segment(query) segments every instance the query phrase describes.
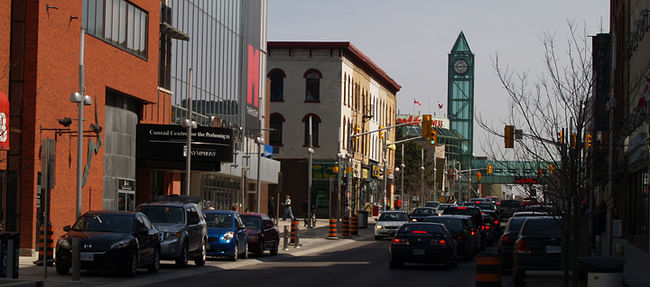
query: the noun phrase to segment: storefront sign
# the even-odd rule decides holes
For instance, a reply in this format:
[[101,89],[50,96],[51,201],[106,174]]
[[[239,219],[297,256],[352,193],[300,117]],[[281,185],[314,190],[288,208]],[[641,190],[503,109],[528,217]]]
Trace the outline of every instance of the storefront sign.
[[[137,139],[136,157],[139,163],[145,167],[167,169],[183,169],[185,165],[187,150],[186,144],[187,140],[187,131],[184,127],[177,125],[166,125],[140,124],[137,128]],[[220,166],[220,162],[233,162],[233,133],[232,129],[207,127],[198,127],[192,130],[192,142],[191,151],[192,169],[201,170],[219,170]]]
[[[396,124],[410,123],[413,125],[421,125],[421,115],[398,114],[396,118]],[[450,122],[448,118],[441,117],[437,116],[432,116],[432,126],[435,127],[449,129],[450,127]]]
[[333,171],[335,164],[336,163],[321,163],[317,164],[313,164],[312,167],[312,178],[313,180],[322,179],[329,179],[330,177],[334,177],[334,178],[338,175]]

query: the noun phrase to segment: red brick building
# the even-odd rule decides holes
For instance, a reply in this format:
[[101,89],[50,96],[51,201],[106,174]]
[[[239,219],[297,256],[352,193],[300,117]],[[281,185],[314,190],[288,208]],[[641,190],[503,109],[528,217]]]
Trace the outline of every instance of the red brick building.
[[[131,131],[119,120],[140,123],[169,123],[170,94],[158,88],[158,76],[160,21],[160,2],[140,0],[111,0],[58,1],[54,2],[10,0],[0,2],[0,91],[9,95],[11,108],[10,127],[10,144],[8,167],[3,168],[4,199],[3,203],[5,230],[15,230],[21,233],[20,249],[29,250],[35,246],[41,194],[41,142],[47,138],[55,140],[55,184],[50,193],[50,219],[57,237],[61,235],[63,226],[72,224],[75,220],[76,196],[78,105],[70,101],[70,94],[79,91],[80,33],[82,22],[86,24],[84,65],[86,94],[92,98],[92,105],[85,106],[84,117],[83,165],[90,168],[82,193],[82,212],[92,209],[102,209],[109,199],[104,196],[105,182],[111,182],[105,171],[111,166],[111,161],[119,159],[121,155],[135,154],[135,140],[129,141]],[[135,182],[135,164],[132,170],[126,181]],[[72,124],[65,128],[58,120],[72,119]],[[97,133],[92,131],[90,124],[100,125],[103,130]]]

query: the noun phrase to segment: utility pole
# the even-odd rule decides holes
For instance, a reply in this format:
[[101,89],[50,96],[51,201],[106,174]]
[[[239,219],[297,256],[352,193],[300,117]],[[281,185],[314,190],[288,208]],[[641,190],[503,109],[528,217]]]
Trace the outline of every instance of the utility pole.
[[404,206],[404,175],[405,171],[404,156],[404,145],[402,142],[401,147],[401,165],[400,163],[401,170],[400,170],[402,173],[400,177],[401,182],[400,187],[401,192],[400,197],[400,198],[402,201],[402,206]]
[[190,196],[191,167],[191,146],[192,128],[196,126],[196,122],[192,120],[192,105],[193,105],[191,97],[192,89],[192,68],[189,68],[188,73],[188,87],[187,108],[188,110],[187,117],[184,123],[187,130],[186,155],[186,186],[185,195]]
[[312,139],[313,132],[312,129],[312,114],[309,117],[309,135],[307,152],[308,152],[308,186],[307,190],[308,194],[307,199],[308,197],[308,205],[306,218],[308,223],[306,228],[313,228],[311,220],[312,210],[311,204],[312,182],[312,175],[313,153],[314,151],[312,147],[313,142]]
[[383,211],[387,210],[386,207],[388,205],[388,201],[386,197],[387,181],[387,138],[388,137],[384,136],[382,141],[383,143],[383,182],[382,197],[384,200],[384,204],[382,209]]
[[425,171],[424,162],[424,148],[422,148],[421,151],[421,168],[420,166],[421,172],[421,191],[420,206],[423,207],[424,205],[424,169]]

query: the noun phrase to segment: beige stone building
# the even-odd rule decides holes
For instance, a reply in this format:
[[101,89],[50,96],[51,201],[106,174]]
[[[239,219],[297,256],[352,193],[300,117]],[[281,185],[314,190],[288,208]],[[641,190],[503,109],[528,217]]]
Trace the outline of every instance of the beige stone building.
[[[270,113],[270,143],[274,148],[274,158],[282,162],[282,184],[279,188],[281,198],[290,193],[294,201],[294,215],[301,216],[307,199],[308,173],[309,122],[311,122],[313,156],[312,173],[312,199],[319,217],[334,216],[338,196],[334,191],[339,181],[345,186],[342,190],[341,207],[355,211],[367,202],[379,203],[383,194],[383,144],[378,131],[351,139],[348,134],[361,134],[394,124],[396,113],[396,93],[402,88],[369,58],[349,42],[268,42],[268,75],[271,96]],[[394,170],[395,151],[389,149],[386,154],[386,171]],[[340,162],[348,162],[351,168],[347,172],[335,173],[340,156],[346,157]],[[384,133],[388,142],[395,141],[395,129]],[[386,190],[393,191],[392,173],[388,173]]]

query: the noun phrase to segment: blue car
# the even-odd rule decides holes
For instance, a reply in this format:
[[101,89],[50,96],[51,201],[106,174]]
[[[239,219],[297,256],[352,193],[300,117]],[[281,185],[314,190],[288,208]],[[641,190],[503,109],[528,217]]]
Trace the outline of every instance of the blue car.
[[240,256],[243,258],[248,258],[248,241],[247,228],[241,219],[238,213],[234,211],[220,210],[204,210],[208,232],[208,245],[207,256],[226,256],[235,262]]

